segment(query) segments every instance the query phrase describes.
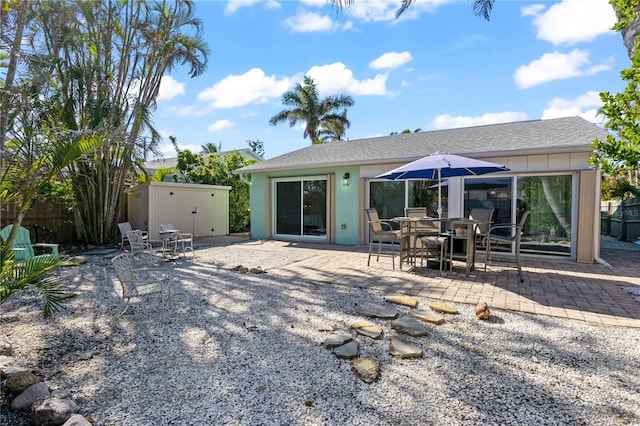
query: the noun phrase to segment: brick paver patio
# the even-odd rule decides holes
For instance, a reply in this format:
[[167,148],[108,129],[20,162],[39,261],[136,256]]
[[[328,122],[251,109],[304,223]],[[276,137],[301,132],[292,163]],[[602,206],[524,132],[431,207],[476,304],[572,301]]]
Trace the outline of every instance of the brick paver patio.
[[640,286],[640,252],[608,249],[602,255],[607,264],[582,264],[569,261],[555,260],[525,259],[523,263],[524,283],[519,282],[515,265],[507,262],[490,266],[485,274],[482,254],[478,256],[477,270],[466,278],[462,267],[454,268],[454,272],[440,278],[439,271],[425,268],[410,273],[405,265],[403,270],[393,270],[390,257],[381,257],[379,263],[372,257],[371,266],[367,267],[367,247],[347,247],[339,245],[246,240],[236,242],[233,246],[245,246],[255,249],[271,251],[296,250],[308,254],[303,260],[268,270],[270,274],[371,289],[388,294],[403,294],[447,302],[476,304],[480,300],[486,301],[492,308],[581,320],[597,324],[640,328],[640,303],[622,288]]

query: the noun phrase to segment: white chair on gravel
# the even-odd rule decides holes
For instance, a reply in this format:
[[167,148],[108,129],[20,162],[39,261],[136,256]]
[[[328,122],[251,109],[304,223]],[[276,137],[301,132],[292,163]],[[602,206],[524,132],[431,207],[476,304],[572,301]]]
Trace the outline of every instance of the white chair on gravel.
[[175,253],[178,249],[179,245],[183,255],[187,250],[191,252],[192,256],[194,256],[193,245],[193,234],[189,233],[182,233],[171,224],[160,224],[161,234],[169,235],[169,238],[165,239],[166,243],[165,250],[169,245],[173,245],[174,251]]
[[156,263],[152,262],[145,256],[140,257],[133,253],[123,253],[112,259],[112,264],[122,288],[122,301],[116,310],[115,319],[125,313],[132,298],[143,297],[156,294],[160,294],[162,309],[162,321],[165,322],[165,305],[171,301],[171,270],[165,267],[158,267]]
[[[131,224],[128,222],[124,222],[122,223],[118,223],[118,227],[121,235],[121,247],[123,251],[127,251],[125,249],[125,242],[128,242],[127,238],[127,234],[129,231],[133,231]],[[142,237],[145,241],[148,237],[147,233],[144,231],[139,231]]]

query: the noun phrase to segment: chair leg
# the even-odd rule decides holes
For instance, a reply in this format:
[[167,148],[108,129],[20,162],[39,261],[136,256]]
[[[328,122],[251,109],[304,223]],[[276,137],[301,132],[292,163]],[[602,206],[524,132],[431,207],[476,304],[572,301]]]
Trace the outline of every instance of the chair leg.
[[367,266],[370,266],[370,260],[372,252],[372,248],[373,242],[374,241],[370,240],[369,249],[368,259]]
[[520,244],[519,237],[516,241],[516,261],[518,272],[518,277],[520,281],[520,282],[524,282],[524,279],[522,275],[520,260]]

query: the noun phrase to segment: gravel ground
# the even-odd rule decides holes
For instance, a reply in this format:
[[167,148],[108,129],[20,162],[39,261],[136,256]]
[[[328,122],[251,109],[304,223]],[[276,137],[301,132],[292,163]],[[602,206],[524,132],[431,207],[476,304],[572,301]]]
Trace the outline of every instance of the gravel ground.
[[[7,301],[0,316],[0,335],[12,342],[17,355],[33,366],[50,387],[68,389],[80,401],[83,414],[93,417],[97,425],[508,425],[640,425],[640,332],[632,329],[599,327],[567,320],[495,311],[490,321],[477,320],[472,306],[446,303],[460,310],[460,315],[448,316],[442,325],[429,325],[429,337],[402,337],[425,350],[423,359],[397,359],[388,354],[389,337],[395,334],[387,320],[369,320],[385,329],[383,338],[375,341],[358,335],[361,356],[375,356],[381,361],[378,381],[367,385],[352,374],[348,361],[336,358],[322,343],[328,334],[317,329],[327,323],[338,332],[349,332],[349,324],[362,319],[356,312],[357,305],[367,302],[385,304],[382,294],[362,289],[279,278],[273,274],[239,274],[230,270],[237,264],[269,270],[302,259],[295,251],[272,253],[256,248],[215,246],[199,251],[196,259],[174,262],[173,304],[165,324],[160,323],[159,300],[151,298],[135,302],[115,325],[109,321],[118,301],[119,287],[112,274],[108,255],[88,256],[86,265],[61,270],[63,278],[78,296],[69,300],[63,315],[47,321],[39,317],[29,296]],[[432,300],[418,298],[419,308],[426,309]],[[404,316],[411,308],[392,305]]]

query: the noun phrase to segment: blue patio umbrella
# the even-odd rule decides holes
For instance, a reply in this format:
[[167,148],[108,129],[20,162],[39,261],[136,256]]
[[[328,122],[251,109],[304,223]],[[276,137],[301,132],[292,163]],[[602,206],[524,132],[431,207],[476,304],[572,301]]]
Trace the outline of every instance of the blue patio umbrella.
[[442,179],[452,177],[480,175],[511,170],[502,165],[485,161],[447,153],[437,152],[377,176],[377,178],[384,178],[392,180],[425,179],[438,180],[438,218],[442,219],[441,193]]

